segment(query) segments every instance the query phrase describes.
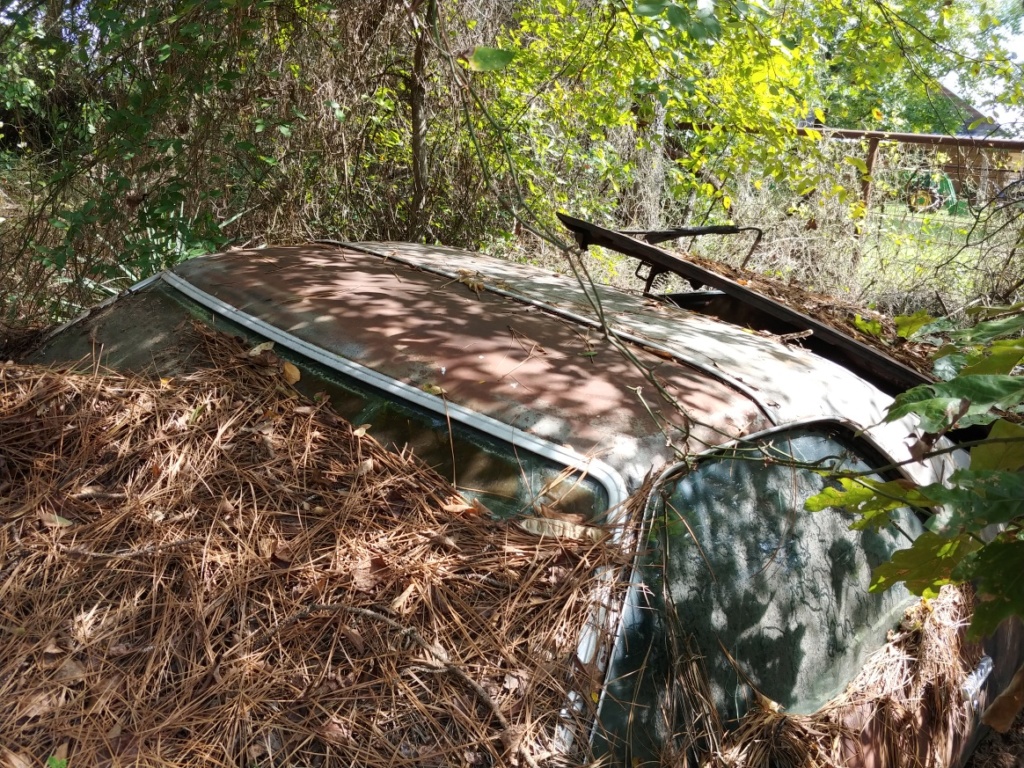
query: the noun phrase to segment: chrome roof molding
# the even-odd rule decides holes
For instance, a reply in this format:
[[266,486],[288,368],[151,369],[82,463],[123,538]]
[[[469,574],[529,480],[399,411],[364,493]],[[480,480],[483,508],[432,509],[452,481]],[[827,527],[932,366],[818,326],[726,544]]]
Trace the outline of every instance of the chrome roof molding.
[[590,476],[604,488],[608,495],[608,508],[613,513],[629,497],[626,485],[618,471],[599,459],[586,457],[567,447],[544,440],[505,423],[384,375],[367,367],[320,348],[243,311],[198,288],[183,278],[171,272],[162,272],[159,279],[209,310],[286,348],[329,368],[417,406]]

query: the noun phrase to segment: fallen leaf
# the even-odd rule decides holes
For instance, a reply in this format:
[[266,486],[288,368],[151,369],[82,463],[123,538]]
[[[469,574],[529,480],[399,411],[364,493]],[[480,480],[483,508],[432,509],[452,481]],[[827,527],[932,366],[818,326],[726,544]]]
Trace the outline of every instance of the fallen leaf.
[[294,557],[293,547],[289,541],[276,541],[272,554],[273,559],[280,562],[285,565],[290,564]]
[[353,739],[351,729],[347,724],[332,718],[321,728],[321,734],[326,741],[338,744],[345,744],[352,743]]
[[442,507],[443,511],[453,514],[461,514],[467,512],[476,512],[477,510],[475,506],[462,501],[445,504]]
[[73,658],[69,658],[62,663],[58,669],[55,676],[57,680],[64,681],[76,680],[85,677],[87,672],[86,668],[79,662]]
[[0,747],[0,768],[36,768],[37,763],[21,753],[14,753],[5,748]]
[[907,447],[914,461],[923,462],[926,456],[934,447],[935,442],[939,439],[939,434],[924,433]]
[[247,352],[250,357],[257,357],[263,353],[272,350],[274,346],[274,341],[267,341],[257,345]]
[[483,276],[478,272],[472,272],[463,269],[459,271],[459,276],[458,281],[471,289],[479,296],[486,286],[483,280]]
[[40,511],[38,514],[39,519],[47,526],[56,527],[68,527],[73,525],[72,521],[57,514],[52,512]]
[[329,577],[325,574],[318,577],[310,583],[310,591],[315,595],[317,599],[322,599],[330,583]]
[[295,385],[301,378],[300,370],[293,364],[285,360],[282,364],[282,372],[284,380],[290,385]]
[[372,427],[372,424],[367,423],[361,425],[352,431],[352,435],[356,437],[361,437],[366,435],[368,430]]
[[1001,733],[1007,732],[1024,706],[1024,667],[1020,667],[1016,673],[1009,686],[988,706],[983,715],[982,722],[986,725]]
[[51,640],[43,651],[44,656],[50,658],[51,660],[65,654],[65,650],[56,643]]
[[268,752],[264,743],[258,741],[253,743],[247,748],[247,752],[250,762],[254,763],[258,763],[263,756]]
[[18,713],[18,719],[34,719],[48,713],[55,708],[58,702],[54,696],[47,691],[40,691],[27,697],[27,701]]
[[342,625],[339,629],[341,633],[348,641],[358,653],[362,653],[365,649],[365,643],[360,634],[354,629],[346,625]]
[[367,592],[372,592],[386,577],[388,568],[386,560],[380,554],[375,556],[363,558],[353,566],[351,573],[353,585],[356,589]]
[[415,583],[410,583],[402,593],[392,601],[390,606],[391,610],[397,613],[404,614],[408,613],[412,609],[408,602],[412,596],[416,591],[416,587]]
[[588,539],[597,542],[605,535],[600,529],[571,523],[563,520],[534,517],[528,517],[518,521],[518,525],[524,530],[535,535],[582,540]]

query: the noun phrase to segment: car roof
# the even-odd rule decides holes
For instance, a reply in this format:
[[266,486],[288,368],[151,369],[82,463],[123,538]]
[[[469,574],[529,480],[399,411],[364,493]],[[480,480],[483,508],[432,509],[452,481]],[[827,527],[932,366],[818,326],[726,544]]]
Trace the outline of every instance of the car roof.
[[[301,246],[231,251],[182,263],[172,271],[196,289],[307,342],[551,442],[569,445],[582,454],[602,457],[635,486],[651,468],[679,456],[669,444],[692,453],[783,424],[819,421],[843,422],[866,433],[885,453],[898,461],[911,458],[904,442],[912,423],[881,424],[891,398],[854,373],[807,350],[664,303],[606,286],[583,286],[575,278],[534,267],[447,247],[402,243],[338,243],[330,241]],[[909,467],[930,482],[937,467]],[[662,387],[676,403],[671,405],[659,392]]]
[[571,467],[588,467],[617,500],[638,487],[652,470],[727,443],[779,427],[810,422],[840,422],[862,435],[918,482],[929,483],[948,475],[958,459],[947,455],[912,463],[906,438],[916,430],[910,417],[889,424],[883,421],[890,397],[852,371],[798,346],[644,296],[605,286],[583,285],[573,277],[542,268],[445,247],[402,243],[339,243],[328,241],[297,246],[233,250],[187,261],[140,284],[52,336],[26,362],[62,363],[102,352],[100,363],[124,370],[176,373],[188,355],[174,329],[188,312],[179,297],[186,296],[218,317],[444,418],[460,422]]

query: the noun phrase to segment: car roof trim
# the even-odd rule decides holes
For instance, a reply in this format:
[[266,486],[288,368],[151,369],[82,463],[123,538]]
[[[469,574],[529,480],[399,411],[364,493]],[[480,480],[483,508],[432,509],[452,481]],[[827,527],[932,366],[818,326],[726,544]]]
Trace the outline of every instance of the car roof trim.
[[198,288],[183,278],[171,272],[162,272],[159,279],[211,311],[255,332],[294,352],[334,370],[442,416],[458,422],[498,439],[588,475],[600,484],[608,494],[609,511],[614,512],[629,496],[625,481],[616,470],[599,458],[588,458],[567,447],[550,442],[503,422],[424,391],[316,346],[247,313]]
[[[722,371],[681,354],[677,350],[667,346],[612,327],[604,328],[599,321],[493,285],[487,280],[483,280],[484,288],[490,293],[506,297],[535,307],[580,324],[606,331],[621,340],[663,353],[679,363],[695,369],[737,391],[750,399],[762,414],[773,424],[780,424],[778,417],[754,389]],[[313,242],[355,250],[454,280],[459,278],[458,272],[438,267],[428,266],[405,259],[399,255],[379,252],[364,243],[344,242],[335,240],[321,239]]]

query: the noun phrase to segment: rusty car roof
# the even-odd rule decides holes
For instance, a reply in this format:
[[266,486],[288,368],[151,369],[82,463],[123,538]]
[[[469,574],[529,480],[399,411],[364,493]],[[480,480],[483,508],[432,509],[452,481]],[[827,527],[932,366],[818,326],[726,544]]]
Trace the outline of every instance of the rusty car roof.
[[[890,397],[842,366],[807,351],[707,317],[606,286],[581,286],[574,278],[533,267],[448,247],[401,243],[327,243],[231,252],[182,263],[173,271],[194,286],[285,331],[396,379],[430,390],[440,387],[448,399],[548,440],[570,445],[582,453],[601,456],[632,479],[673,455],[668,439],[695,452],[778,424],[833,419],[863,430],[894,459],[910,458],[904,440],[912,424],[882,422]],[[646,366],[678,403],[670,406],[636,364]],[[615,332],[615,343],[605,339],[604,326]],[[665,424],[681,425],[666,437]],[[623,343],[634,360],[622,355]]]
[[471,275],[452,278],[355,249],[324,244],[232,252],[186,262],[173,271],[193,287],[284,332],[400,382],[404,382],[550,442],[569,445],[578,453],[603,459],[636,484],[653,466],[673,458],[664,429],[678,445],[695,452],[770,426],[772,421],[753,399],[729,383],[657,352],[637,347],[631,352],[678,401],[679,412],[659,397],[652,382],[598,331],[482,288]]
[[[321,350],[398,383],[422,401],[427,392],[445,407],[460,408],[585,457],[603,460],[634,489],[651,469],[679,457],[679,449],[692,454],[783,424],[817,421],[840,421],[862,431],[897,462],[910,458],[904,439],[914,425],[906,419],[889,425],[882,421],[891,398],[847,369],[807,351],[686,310],[606,286],[583,286],[573,278],[547,270],[446,247],[399,243],[338,243],[329,241],[299,246],[236,250],[190,260],[155,278],[211,310],[266,336],[268,331],[314,352]],[[928,482],[949,469],[943,456],[935,467],[909,466],[907,472]],[[117,338],[106,341],[105,355],[117,360]],[[159,335],[153,331],[154,361],[159,354]],[[141,323],[147,311],[141,305],[134,310]],[[53,358],[74,359],[68,349]],[[133,289],[140,299],[148,284]]]

